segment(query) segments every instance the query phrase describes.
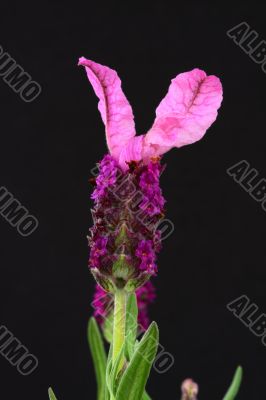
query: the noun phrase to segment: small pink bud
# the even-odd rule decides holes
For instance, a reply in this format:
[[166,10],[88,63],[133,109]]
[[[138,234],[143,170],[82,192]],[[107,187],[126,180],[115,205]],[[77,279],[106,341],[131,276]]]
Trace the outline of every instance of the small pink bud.
[[198,385],[191,379],[187,379],[185,380],[184,380],[181,386],[182,396],[181,400],[197,400],[198,389]]

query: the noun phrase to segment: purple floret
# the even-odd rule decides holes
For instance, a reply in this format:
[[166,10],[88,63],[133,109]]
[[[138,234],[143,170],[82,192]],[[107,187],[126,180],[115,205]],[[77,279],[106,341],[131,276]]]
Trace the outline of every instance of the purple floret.
[[161,189],[159,185],[159,181],[161,170],[161,166],[159,162],[155,162],[151,161],[144,170],[140,176],[139,186],[142,189],[143,199],[140,205],[140,208],[147,212],[148,215],[151,216],[162,213],[165,202],[165,200],[162,194]]
[[138,320],[140,331],[145,330],[148,328],[150,321],[148,314],[148,306],[154,301],[156,297],[155,288],[153,284],[149,281],[146,284],[141,287],[136,291],[138,308],[139,312],[138,316]]
[[109,313],[113,308],[113,295],[110,294],[103,290],[100,285],[96,284],[92,305],[94,309],[94,316],[99,324],[102,324]]
[[107,250],[106,248],[108,240],[108,238],[106,237],[98,237],[94,242],[91,249],[90,256],[90,262],[91,266],[95,268],[99,268],[100,266],[100,258],[107,254]]
[[141,240],[138,244],[135,254],[140,260],[139,269],[148,273],[152,275],[156,274],[157,268],[157,267],[155,263],[156,257],[152,240]]
[[113,186],[116,182],[117,176],[119,169],[119,168],[116,161],[115,161],[111,155],[107,154],[99,164],[99,173],[96,179],[96,187],[92,194],[91,198],[95,200],[99,200],[103,198],[110,187],[111,186]]

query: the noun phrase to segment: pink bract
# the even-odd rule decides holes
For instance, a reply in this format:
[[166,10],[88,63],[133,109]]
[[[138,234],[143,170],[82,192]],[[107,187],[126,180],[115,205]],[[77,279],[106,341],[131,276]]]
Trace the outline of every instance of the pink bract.
[[136,136],[133,112],[131,107],[121,88],[121,81],[115,71],[109,68],[81,57],[78,64],[84,66],[89,80],[99,100],[98,107],[106,128],[106,135],[109,152],[125,171],[128,162],[142,160],[146,163],[152,158],[162,155],[174,147],[179,147],[196,142],[201,139],[217,117],[217,113],[222,101],[222,86],[220,80],[215,75],[207,76],[204,71],[197,69],[177,75],[172,81],[167,94],[156,109],[156,117],[153,125],[146,135]]

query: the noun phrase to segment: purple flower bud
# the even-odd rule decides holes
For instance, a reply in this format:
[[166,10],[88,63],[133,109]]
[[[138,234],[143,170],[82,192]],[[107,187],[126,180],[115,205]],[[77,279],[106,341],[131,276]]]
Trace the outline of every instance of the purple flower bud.
[[137,248],[135,254],[140,260],[139,269],[143,271],[149,271],[152,276],[156,273],[157,267],[155,263],[156,255],[155,256],[154,244],[152,240],[142,240],[138,242]]
[[146,284],[141,287],[137,289],[136,294],[137,296],[138,314],[139,331],[145,330],[147,329],[150,323],[149,317],[148,314],[148,306],[154,301],[156,297],[155,288],[153,284],[149,281]]
[[158,159],[153,159],[147,164],[133,162],[129,163],[129,168],[124,172],[112,156],[107,154],[99,164],[99,173],[95,181],[96,186],[91,197],[96,202],[92,211],[94,224],[90,231],[89,244],[91,248],[89,263],[92,272],[99,285],[106,291],[113,291],[117,288],[124,288],[128,291],[132,291],[141,286],[153,275],[157,273],[156,256],[161,247],[160,232],[157,227],[164,214],[164,201],[159,184],[159,180],[162,168]]
[[118,170],[118,166],[116,161],[115,161],[111,155],[107,154],[99,164],[99,168],[101,172],[97,177],[96,180],[96,188],[92,194],[92,199],[97,200],[99,200],[105,196],[108,190],[108,188],[116,183],[116,178]]
[[147,211],[148,214],[152,216],[160,213],[160,210],[164,208],[165,200],[162,195],[161,190],[159,186],[159,179],[161,171],[161,165],[157,162],[149,162],[146,169],[143,172],[140,177],[139,185],[142,190],[143,195],[143,199],[140,205],[141,208]]
[[91,248],[90,259],[91,265],[95,268],[99,268],[100,266],[100,260],[107,252],[106,246],[108,241],[108,238],[106,237],[101,237],[99,236],[93,243]]

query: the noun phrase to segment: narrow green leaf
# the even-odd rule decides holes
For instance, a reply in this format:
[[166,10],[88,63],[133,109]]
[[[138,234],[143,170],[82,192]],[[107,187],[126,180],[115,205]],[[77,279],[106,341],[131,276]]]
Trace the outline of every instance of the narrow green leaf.
[[107,386],[108,385],[105,385],[104,398],[105,400],[109,400],[110,399],[110,395],[109,390]]
[[140,342],[137,340],[136,339],[134,346],[134,353],[136,351],[138,347]]
[[129,360],[130,360],[133,354],[136,339],[138,322],[137,323],[138,313],[138,309],[137,305],[136,294],[135,293],[131,293],[128,297],[127,304],[126,315],[125,342],[125,355],[128,361]]
[[107,384],[105,385],[104,394],[104,400],[109,400],[110,398],[110,394]]
[[103,323],[103,327],[102,325],[104,337],[108,343],[110,343],[112,342],[113,330],[113,311],[110,311],[108,315],[106,317]]
[[111,342],[109,349],[107,361],[106,373],[106,377],[105,394],[105,400],[109,400],[110,396],[110,391],[111,389],[109,379],[112,366],[112,354],[113,350],[112,348],[112,344]]
[[111,342],[108,353],[107,364],[109,363],[109,362],[112,358],[113,350],[113,346],[112,342]]
[[106,373],[106,383],[109,393],[112,393],[111,378],[112,363],[112,359],[109,359],[107,364]]
[[57,400],[55,395],[51,387],[49,387],[48,390],[49,399],[52,400]]
[[157,324],[153,322],[148,329],[142,338],[129,363],[127,368],[124,373],[119,384],[116,396],[116,400],[137,400],[142,399],[144,392],[146,384],[153,362],[155,358],[158,346],[158,338],[159,334]]
[[142,400],[151,400],[151,399],[147,392],[144,392],[143,397],[142,395]]
[[97,400],[104,400],[105,394],[105,382],[106,366],[107,362],[106,355],[102,338],[96,321],[93,317],[89,320],[88,329],[88,340],[93,360],[96,377],[97,383]]
[[242,378],[243,371],[241,366],[238,366],[235,373],[231,384],[226,394],[223,399],[224,400],[234,400],[239,390]]
[[112,395],[115,397],[117,386],[117,376],[119,372],[121,369],[121,363],[124,358],[124,351],[125,345],[123,345],[113,365],[110,375],[110,386]]

